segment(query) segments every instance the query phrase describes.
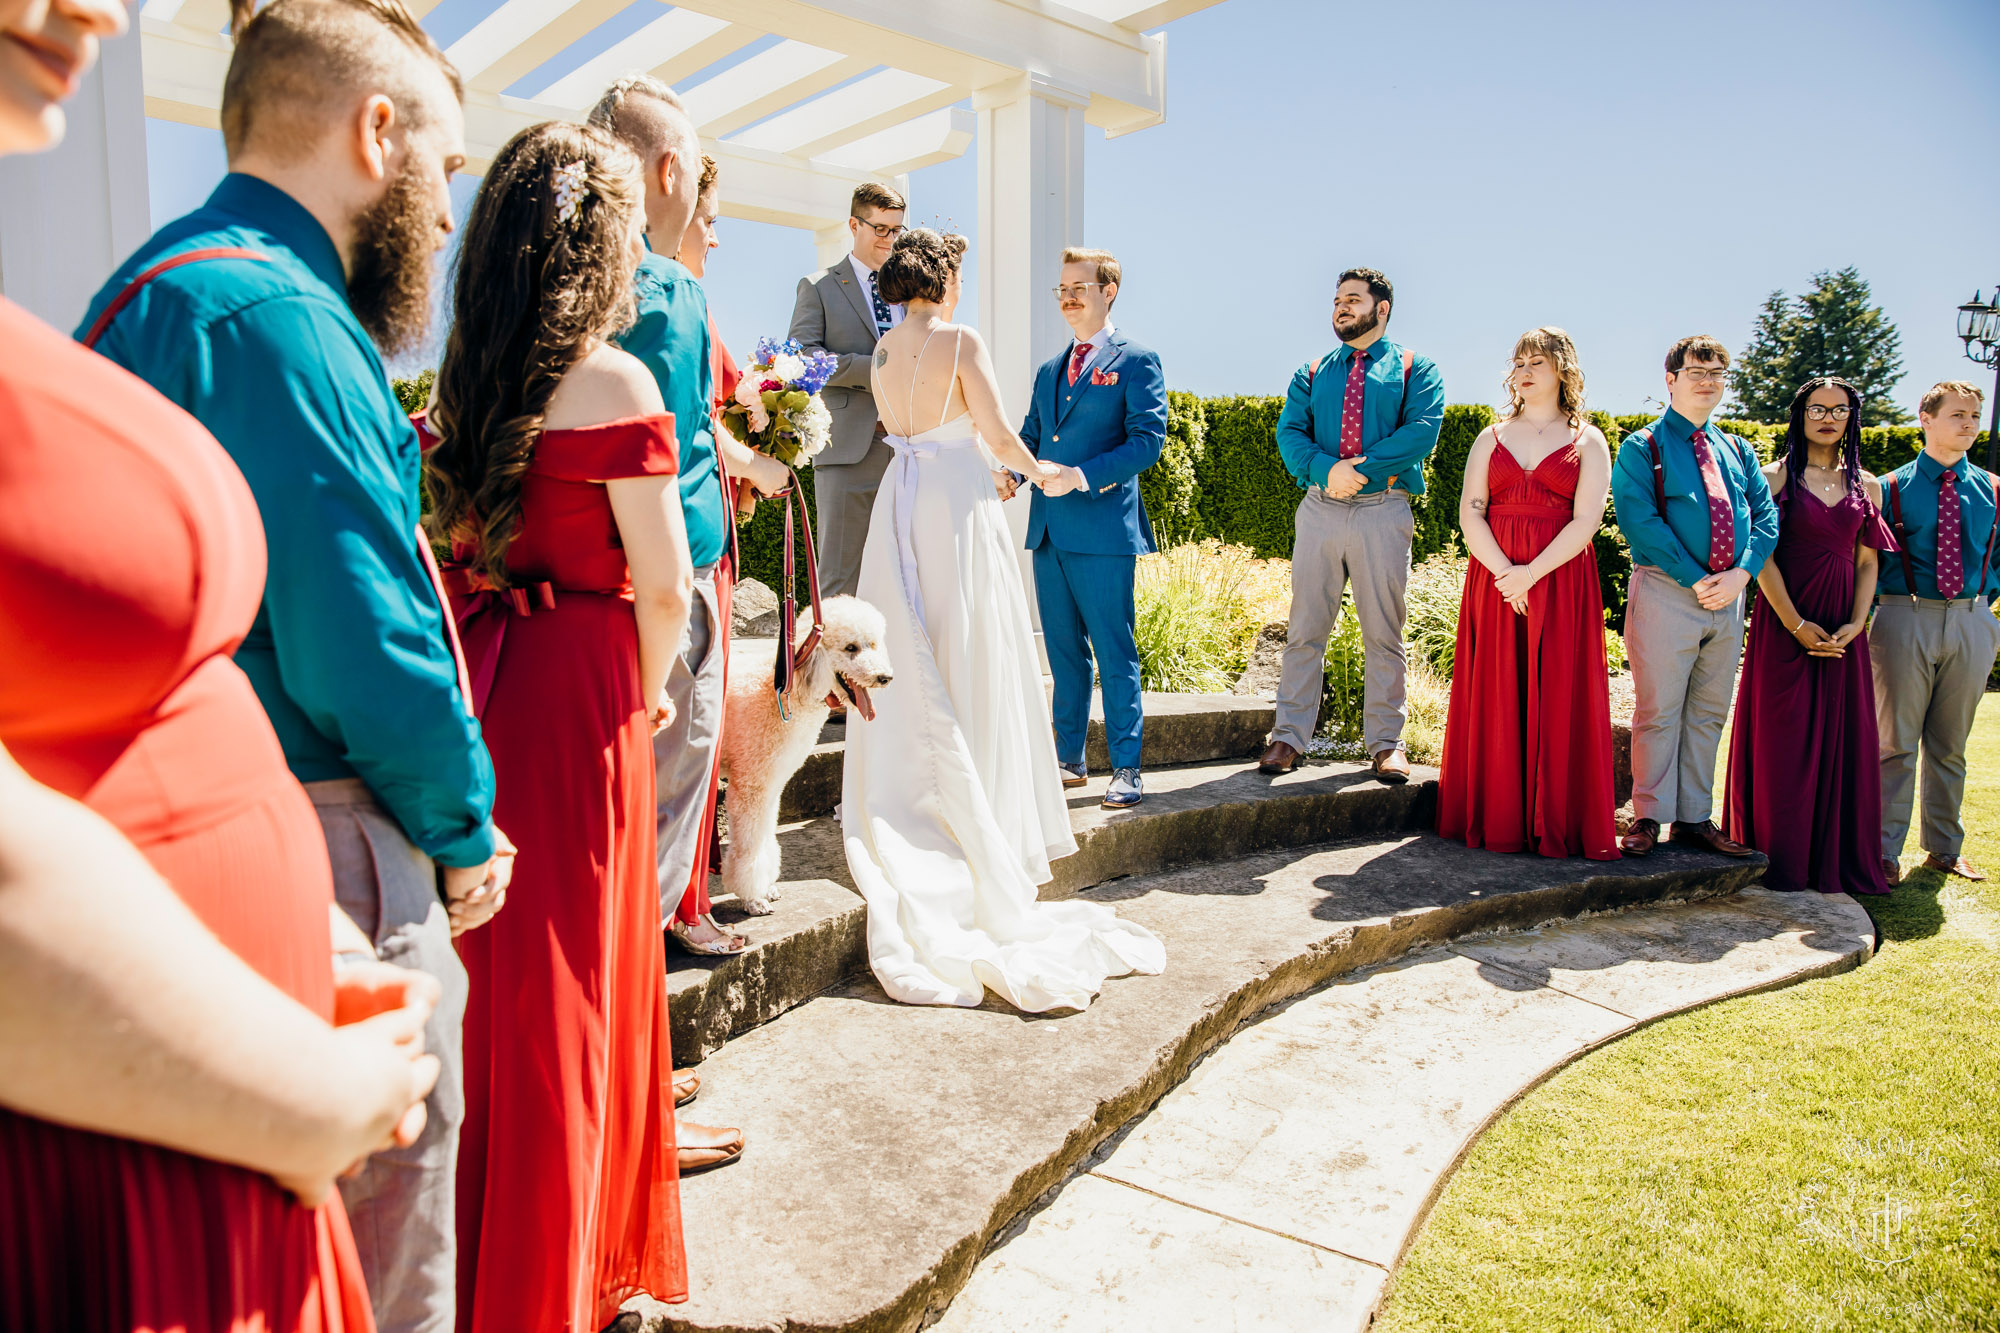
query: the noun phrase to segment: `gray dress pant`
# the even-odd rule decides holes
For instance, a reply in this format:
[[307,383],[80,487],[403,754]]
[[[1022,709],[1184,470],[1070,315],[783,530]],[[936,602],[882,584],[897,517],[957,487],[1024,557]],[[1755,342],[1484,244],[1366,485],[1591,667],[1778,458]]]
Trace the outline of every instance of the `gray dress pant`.
[[1403,638],[1414,523],[1408,492],[1397,488],[1348,500],[1331,499],[1316,486],[1308,489],[1296,512],[1291,601],[1272,738],[1304,753],[1316,728],[1324,685],[1326,644],[1337,622],[1343,591],[1350,583],[1365,648],[1365,742],[1370,755],[1400,746],[1407,711],[1406,690],[1407,657]]
[[375,1153],[354,1177],[339,1181],[378,1329],[385,1333],[450,1333],[455,1325],[455,1174],[461,1124],[464,1118],[462,1027],[468,989],[467,975],[452,945],[448,915],[441,900],[433,861],[413,844],[360,779],[342,779],[304,784],[322,824],[333,869],[336,902],[372,941],[382,961],[431,974],[443,990],[424,1032],[425,1049],[439,1058],[443,1069],[427,1103],[426,1126],[413,1146]]
[[1986,603],[1966,598],[1953,602],[1885,595],[1879,603],[1869,635],[1878,725],[1883,803],[1882,857],[1895,860],[1901,854],[1910,825],[1920,746],[1922,762],[1922,850],[1955,859],[1963,849],[1964,831],[1961,815],[1966,775],[1966,743],[2000,644],[2000,625]]
[[672,925],[690,883],[697,858],[706,854],[700,836],[716,763],[723,706],[727,639],[720,631],[715,564],[695,570],[691,611],[679,654],[670,670],[668,692],[675,709],[674,722],[653,737],[656,766],[656,847],[662,929]]
[[1634,813],[1665,825],[1675,822],[1701,823],[1713,817],[1713,790],[1720,737],[1729,713],[1744,636],[1743,596],[1714,612],[1700,607],[1694,592],[1657,567],[1636,566],[1630,577],[1624,637],[1634,679],[1635,704],[1631,728]]
[[861,460],[851,464],[813,464],[815,505],[817,510],[817,558],[823,596],[850,595],[855,592],[875,497],[894,452],[878,431]]

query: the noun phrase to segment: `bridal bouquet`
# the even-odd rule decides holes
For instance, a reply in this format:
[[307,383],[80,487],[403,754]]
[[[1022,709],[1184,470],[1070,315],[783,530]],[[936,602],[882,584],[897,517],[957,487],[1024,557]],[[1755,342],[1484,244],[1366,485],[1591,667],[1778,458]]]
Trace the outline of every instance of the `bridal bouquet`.
[[806,465],[830,440],[831,417],[819,394],[837,368],[837,357],[824,351],[805,352],[795,339],[780,341],[767,337],[758,342],[755,359],[739,379],[733,399],[722,411],[723,424],[738,441],[793,468]]

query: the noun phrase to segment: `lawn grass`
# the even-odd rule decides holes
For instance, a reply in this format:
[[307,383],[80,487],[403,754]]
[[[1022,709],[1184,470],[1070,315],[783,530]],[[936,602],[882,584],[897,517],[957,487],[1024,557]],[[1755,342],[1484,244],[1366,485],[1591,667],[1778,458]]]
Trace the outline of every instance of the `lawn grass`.
[[[1510,1110],[1467,1156],[1420,1235],[1374,1328],[1387,1333],[1446,1330],[1633,1330],[2000,1330],[2000,884],[1975,885],[1918,870],[1890,898],[1866,901],[1884,940],[1877,958],[1852,973],[1715,1005],[1649,1027],[1572,1065]],[[1990,871],[2000,869],[2000,695],[1986,696],[1968,755],[1967,856]]]

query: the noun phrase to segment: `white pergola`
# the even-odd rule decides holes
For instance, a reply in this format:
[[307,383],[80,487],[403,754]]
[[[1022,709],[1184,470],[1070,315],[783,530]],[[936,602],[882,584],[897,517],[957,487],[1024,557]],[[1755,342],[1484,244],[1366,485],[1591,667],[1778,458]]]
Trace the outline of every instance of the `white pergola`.
[[[580,119],[612,79],[647,71],[680,90],[709,150],[722,162],[724,214],[811,231],[823,264],[845,252],[850,192],[865,179],[905,186],[908,172],[978,149],[979,313],[1009,401],[1022,402],[1033,366],[1058,350],[1067,333],[1046,293],[1064,245],[1083,243],[1083,128],[1088,122],[1113,137],[1160,123],[1165,117],[1165,35],[1148,32],[1218,0],[680,0],[597,54],[563,57],[613,18],[628,28],[631,0],[504,0],[447,48],[466,81],[471,170],[479,171],[516,130],[547,119]],[[144,0],[133,37],[107,46],[100,70],[72,104],[70,137],[54,154],[0,163],[0,290],[64,328],[72,326],[105,274],[149,232],[143,116],[214,127],[230,51],[225,0]],[[439,0],[414,0],[413,9],[426,16]]]

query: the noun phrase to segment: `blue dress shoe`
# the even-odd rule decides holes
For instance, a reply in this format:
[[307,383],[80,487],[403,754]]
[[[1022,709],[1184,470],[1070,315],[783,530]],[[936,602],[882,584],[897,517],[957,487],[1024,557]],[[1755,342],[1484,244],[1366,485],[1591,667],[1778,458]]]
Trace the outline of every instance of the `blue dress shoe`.
[[1059,762],[1058,767],[1061,774],[1061,786],[1066,789],[1085,785],[1088,780],[1086,765],[1081,762],[1073,764]]
[[1118,809],[1134,807],[1142,802],[1143,796],[1140,770],[1136,767],[1116,769],[1108,789],[1101,803],[1103,808]]

